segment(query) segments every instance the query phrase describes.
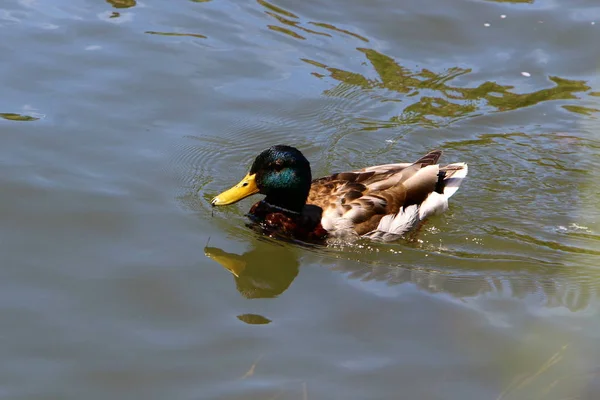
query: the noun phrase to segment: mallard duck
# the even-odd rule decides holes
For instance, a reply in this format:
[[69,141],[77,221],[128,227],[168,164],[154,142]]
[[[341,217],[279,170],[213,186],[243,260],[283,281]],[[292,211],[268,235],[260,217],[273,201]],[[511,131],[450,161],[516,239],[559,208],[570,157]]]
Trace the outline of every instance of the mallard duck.
[[380,241],[393,241],[402,237],[430,215],[441,213],[448,209],[448,200],[458,189],[468,170],[467,163],[455,163],[440,167],[437,162],[443,152],[435,149],[413,163],[401,163],[380,165],[349,172],[343,172],[312,180],[310,163],[298,149],[284,145],[276,145],[265,150],[256,157],[248,173],[238,184],[211,199],[212,207],[229,205],[256,193],[265,194],[265,198],[252,206],[248,214],[251,220],[260,225],[269,235],[281,235],[308,242],[319,242],[331,239],[349,240],[362,237]]

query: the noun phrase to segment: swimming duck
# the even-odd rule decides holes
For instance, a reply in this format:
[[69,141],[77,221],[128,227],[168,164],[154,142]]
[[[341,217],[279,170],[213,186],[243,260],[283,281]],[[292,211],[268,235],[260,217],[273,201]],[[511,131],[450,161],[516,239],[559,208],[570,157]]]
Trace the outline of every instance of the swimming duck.
[[343,172],[312,180],[310,163],[298,149],[285,145],[276,145],[265,150],[256,157],[248,173],[238,184],[211,199],[212,207],[229,205],[256,193],[265,194],[265,198],[251,207],[247,216],[267,233],[273,236],[281,235],[306,242],[323,242],[330,239],[346,241],[363,237],[378,241],[392,241],[401,238],[429,216],[444,212],[448,207],[448,200],[458,189],[468,171],[467,163],[457,163],[441,166],[436,163],[442,154],[441,150],[434,150],[412,163],[399,163],[374,166],[348,172]]

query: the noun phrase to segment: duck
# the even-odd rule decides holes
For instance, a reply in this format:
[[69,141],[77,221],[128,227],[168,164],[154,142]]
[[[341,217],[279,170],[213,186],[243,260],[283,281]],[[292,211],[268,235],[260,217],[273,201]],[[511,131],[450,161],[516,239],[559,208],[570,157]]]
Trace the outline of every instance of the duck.
[[274,145],[263,151],[256,157],[248,172],[239,183],[211,199],[212,207],[231,205],[254,194],[261,194],[266,196],[252,206],[247,215],[253,224],[271,237],[283,237],[310,243],[326,243],[330,241],[354,241],[362,238],[380,242],[390,242],[405,237],[430,216],[440,214],[448,210],[448,199],[456,193],[468,172],[468,163],[461,162],[440,166],[438,161],[443,152],[435,149],[414,162],[396,163],[372,166],[357,170],[337,173],[312,180],[310,163],[300,150],[288,145]]

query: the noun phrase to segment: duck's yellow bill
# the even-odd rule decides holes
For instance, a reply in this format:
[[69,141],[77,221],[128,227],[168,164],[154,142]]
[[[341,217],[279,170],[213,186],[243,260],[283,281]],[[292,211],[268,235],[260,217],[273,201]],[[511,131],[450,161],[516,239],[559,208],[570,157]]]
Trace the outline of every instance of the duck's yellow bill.
[[229,205],[241,200],[251,195],[260,192],[255,182],[256,174],[247,174],[238,184],[216,196],[211,201],[212,206],[218,206]]

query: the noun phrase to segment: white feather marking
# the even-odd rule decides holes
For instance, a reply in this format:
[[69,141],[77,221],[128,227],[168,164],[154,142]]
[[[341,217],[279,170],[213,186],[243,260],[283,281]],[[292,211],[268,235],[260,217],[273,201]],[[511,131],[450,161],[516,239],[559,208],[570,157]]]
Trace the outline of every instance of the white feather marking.
[[361,199],[369,200],[369,201],[373,202],[375,207],[380,207],[384,208],[387,206],[387,202],[384,198],[380,197],[373,196],[369,195],[365,195],[360,198]]
[[467,175],[468,171],[468,165],[465,163],[455,163],[453,164],[449,164],[448,167],[462,167],[462,169],[455,171],[452,176],[444,180],[445,184],[443,192],[444,196],[448,199],[457,191],[461,184],[463,180]]
[[448,209],[448,202],[447,198],[444,194],[440,194],[436,192],[431,192],[428,196],[423,202],[420,207],[419,212],[419,219],[422,220],[432,215],[436,215],[440,214],[444,212]]
[[388,241],[397,240],[419,223],[419,206],[415,204],[401,210],[395,215],[392,214],[384,216],[380,221],[376,229],[362,236],[375,240]]
[[342,219],[346,219],[351,221],[355,220],[359,217],[361,213],[364,213],[364,210],[361,205],[353,205],[353,207],[343,215]]
[[400,210],[392,220],[388,230],[390,232],[398,234],[403,234],[407,232],[415,226],[418,221],[418,214],[419,206],[415,204]]
[[334,221],[336,221],[341,215],[335,209],[331,209],[327,208],[329,209],[324,210],[322,215],[321,222],[322,226],[325,230],[330,231],[334,229]]
[[348,239],[357,238],[358,236],[357,232],[354,229],[354,223],[350,219],[344,218],[337,218],[333,224],[333,228],[329,231],[328,229],[329,237],[336,239]]

